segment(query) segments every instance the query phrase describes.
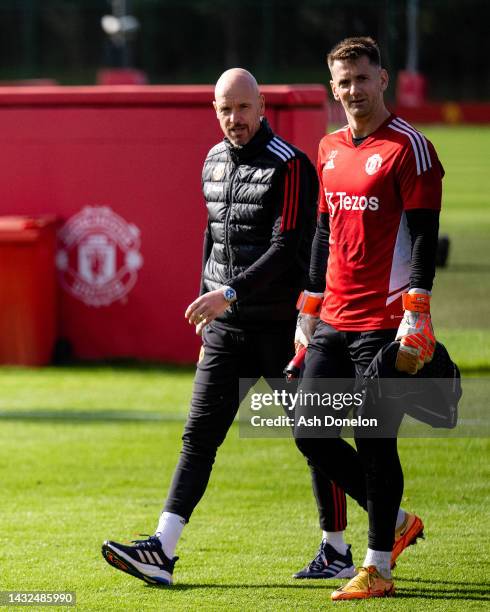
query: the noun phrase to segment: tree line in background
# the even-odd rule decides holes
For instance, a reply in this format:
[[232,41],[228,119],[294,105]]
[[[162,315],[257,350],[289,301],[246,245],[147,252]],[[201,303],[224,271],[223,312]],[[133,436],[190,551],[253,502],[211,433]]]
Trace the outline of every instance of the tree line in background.
[[[126,0],[127,10],[139,20],[140,28],[129,43],[129,60],[132,65],[146,72],[151,83],[212,83],[219,73],[229,67],[239,65],[252,70],[261,82],[328,82],[325,56],[331,46],[344,37],[352,35],[373,35],[381,45],[384,63],[393,77],[406,66],[407,50],[406,0]],[[0,4],[0,80],[51,78],[66,84],[94,84],[97,68],[121,63],[121,54],[101,28],[101,16],[111,12],[110,0],[3,0]],[[428,79],[431,99],[478,100],[488,98],[490,75],[482,48],[486,39],[490,12],[490,0],[428,0],[419,2],[418,33],[419,69]]]

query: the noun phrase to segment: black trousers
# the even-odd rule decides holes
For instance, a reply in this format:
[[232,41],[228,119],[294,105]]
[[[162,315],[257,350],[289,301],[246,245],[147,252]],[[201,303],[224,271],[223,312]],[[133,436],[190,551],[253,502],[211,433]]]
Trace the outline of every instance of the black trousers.
[[[189,520],[194,509],[206,490],[218,447],[222,444],[238,410],[241,399],[239,395],[239,379],[282,378],[282,372],[287,362],[292,356],[295,321],[285,324],[278,324],[256,331],[232,330],[215,321],[205,328],[203,335],[203,353],[197,365],[190,410],[182,438],[183,444],[179,460],[163,511],[175,513]],[[310,463],[314,492],[318,507],[321,528],[330,531],[342,530],[346,527],[345,494],[340,488],[318,472],[317,468]]]
[[[392,550],[397,512],[400,504],[403,490],[403,474],[398,455],[396,437],[386,438],[355,437],[356,449],[341,437],[319,438],[296,438],[297,445],[311,466],[322,475],[338,484],[368,512],[369,518],[368,544],[371,549],[385,551]],[[321,321],[308,348],[305,364],[303,391],[308,391],[308,379],[323,378],[352,378],[361,376],[380,349],[386,344],[395,340],[396,329],[361,332],[341,332]],[[395,430],[397,431],[403,415],[399,415]]]

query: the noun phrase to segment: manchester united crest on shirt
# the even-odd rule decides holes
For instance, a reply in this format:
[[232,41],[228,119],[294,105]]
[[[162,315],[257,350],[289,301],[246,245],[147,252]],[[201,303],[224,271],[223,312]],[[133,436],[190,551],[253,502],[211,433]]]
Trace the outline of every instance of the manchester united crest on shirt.
[[365,167],[365,170],[368,175],[373,175],[380,169],[382,162],[382,157],[378,154],[374,154],[367,159]]

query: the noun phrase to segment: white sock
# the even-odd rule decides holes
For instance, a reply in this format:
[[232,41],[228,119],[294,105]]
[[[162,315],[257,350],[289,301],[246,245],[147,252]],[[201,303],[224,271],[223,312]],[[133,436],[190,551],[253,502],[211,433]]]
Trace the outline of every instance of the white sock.
[[391,578],[391,551],[379,551],[368,548],[364,562],[363,567],[373,566],[374,565],[379,572],[386,578]]
[[346,554],[348,547],[344,540],[344,531],[337,531],[333,532],[327,531],[323,531],[323,539],[335,549],[339,554],[344,555]]
[[406,515],[406,511],[404,509],[400,508],[399,508],[396,521],[395,529],[399,529],[405,519]]
[[158,525],[155,533],[161,542],[164,553],[170,559],[174,558],[175,549],[186,522],[184,518],[176,514],[167,512],[163,512],[160,517]]

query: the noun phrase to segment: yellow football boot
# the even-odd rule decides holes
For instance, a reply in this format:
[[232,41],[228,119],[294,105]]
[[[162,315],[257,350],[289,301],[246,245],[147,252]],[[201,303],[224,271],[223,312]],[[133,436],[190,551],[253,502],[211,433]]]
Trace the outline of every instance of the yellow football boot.
[[357,576],[353,578],[345,585],[331,594],[331,598],[333,601],[369,598],[390,596],[394,594],[394,584],[392,579],[383,577],[373,565],[366,567],[361,567]]

